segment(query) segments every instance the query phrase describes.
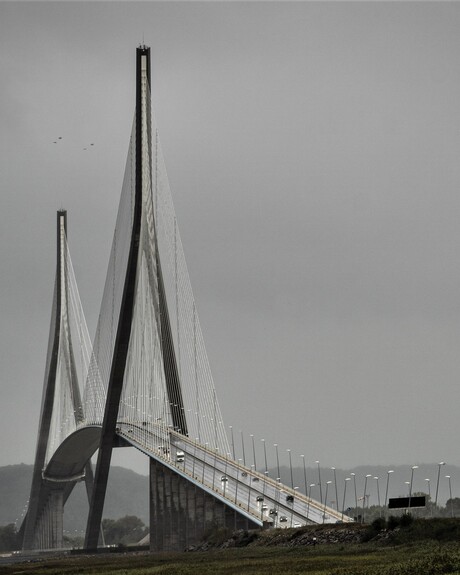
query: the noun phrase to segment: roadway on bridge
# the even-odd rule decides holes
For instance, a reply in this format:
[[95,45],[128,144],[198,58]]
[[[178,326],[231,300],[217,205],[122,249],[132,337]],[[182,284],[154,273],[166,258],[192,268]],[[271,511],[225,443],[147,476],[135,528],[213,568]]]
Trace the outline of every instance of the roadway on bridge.
[[[150,422],[118,422],[116,431],[119,436],[147,455],[159,461],[196,485],[261,526],[267,524],[276,527],[302,526],[308,524],[351,522],[350,518],[342,513],[308,497],[261,472],[256,471],[253,467],[249,468],[232,459],[229,454],[224,455],[163,426]],[[48,464],[44,474],[47,480],[52,481],[63,482],[75,480],[77,471],[83,475],[86,462],[96,450],[101,430],[97,425],[80,428],[62,444]],[[88,446],[80,452],[77,465],[75,446],[76,442],[80,445],[79,436],[90,438],[84,444]]]
[[149,435],[158,436],[155,430],[155,424],[143,425],[119,423],[117,430],[128,442],[145,453],[154,457],[177,472],[258,523],[269,523],[276,527],[300,526],[313,523],[323,523],[352,522],[349,517],[306,496],[298,491],[284,485],[265,474],[239,464],[231,458],[220,454],[171,430],[169,432],[169,442],[157,448],[157,453],[152,453],[151,449],[144,447],[156,443]]

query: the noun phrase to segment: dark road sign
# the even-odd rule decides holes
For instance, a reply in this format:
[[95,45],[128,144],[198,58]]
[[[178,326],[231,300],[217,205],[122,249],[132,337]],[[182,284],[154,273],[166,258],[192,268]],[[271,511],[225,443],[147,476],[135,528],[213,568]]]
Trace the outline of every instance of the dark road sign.
[[408,498],[410,497],[390,498],[389,501],[388,508],[391,509],[414,508],[419,507],[426,507],[426,496],[415,496]]

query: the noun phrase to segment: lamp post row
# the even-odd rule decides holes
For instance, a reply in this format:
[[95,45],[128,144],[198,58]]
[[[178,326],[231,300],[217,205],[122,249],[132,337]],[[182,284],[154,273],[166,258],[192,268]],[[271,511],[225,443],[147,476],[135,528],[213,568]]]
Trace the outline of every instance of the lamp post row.
[[[319,499],[321,504],[327,505],[328,486],[333,483],[330,481],[325,483],[326,487],[325,497],[323,502],[323,486],[321,478],[321,469],[319,460],[316,460],[318,479],[318,483],[308,483],[307,479],[306,462],[305,455],[299,455],[302,459],[302,464],[304,479],[305,494],[310,497],[312,487],[319,487]],[[378,506],[381,506],[379,477],[368,474],[365,477],[363,499],[363,522],[365,512],[366,502],[369,498],[369,494],[366,494],[369,478],[373,477],[376,482],[376,486]],[[342,517],[345,509],[345,500],[347,488],[347,482],[353,479],[353,483],[355,504],[355,509],[358,509],[358,502],[356,478],[356,474],[352,472],[350,476],[344,479],[344,488],[342,500]],[[433,517],[433,508],[437,508],[439,490],[441,467],[447,464],[443,460],[437,464],[438,468],[437,473],[435,497],[434,505],[431,506],[431,514]],[[411,468],[411,474],[410,481],[405,482],[409,490],[409,507],[411,507],[411,502],[413,491],[414,471],[420,467],[414,464]],[[335,499],[337,511],[339,511],[339,500],[336,467],[332,467],[335,492]],[[391,469],[387,471],[384,504],[385,509],[388,505],[388,499],[390,476],[395,471]],[[292,490],[294,488],[294,484],[291,449],[287,449],[289,460],[290,482]],[[256,452],[254,435],[251,434],[253,462],[252,467],[257,471]],[[268,476],[268,464],[266,443],[265,439],[261,439],[263,446],[265,473]],[[280,478],[280,466],[278,444],[273,444],[275,450],[277,473],[277,477]],[[451,503],[451,515],[454,516],[451,478],[450,474],[445,476],[449,483],[449,491]],[[246,457],[243,431],[240,430],[241,438],[242,456],[243,464],[246,465]],[[233,460],[236,458],[233,427],[229,426],[231,433],[231,443]],[[431,482],[429,478],[426,478],[429,498],[431,499]]]

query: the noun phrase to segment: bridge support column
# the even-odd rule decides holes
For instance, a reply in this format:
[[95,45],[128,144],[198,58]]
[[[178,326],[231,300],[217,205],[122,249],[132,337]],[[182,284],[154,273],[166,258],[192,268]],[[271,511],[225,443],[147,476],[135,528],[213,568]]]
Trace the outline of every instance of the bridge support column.
[[38,549],[61,549],[63,546],[63,523],[64,501],[64,492],[62,487],[51,489],[49,493],[48,498],[40,515],[38,525],[35,531],[35,538],[33,548]]
[[158,461],[150,458],[150,551],[182,551],[190,545],[195,545],[202,541],[207,531],[221,527],[244,529],[257,528],[259,527],[232,508]]
[[50,500],[50,520],[52,532],[52,548],[59,549],[63,548],[63,520],[64,504],[63,489],[55,489],[51,491]]

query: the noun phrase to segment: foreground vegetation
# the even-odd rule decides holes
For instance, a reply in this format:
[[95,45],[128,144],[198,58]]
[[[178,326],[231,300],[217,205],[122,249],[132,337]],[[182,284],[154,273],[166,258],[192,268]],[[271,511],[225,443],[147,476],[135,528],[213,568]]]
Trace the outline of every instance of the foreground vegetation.
[[[460,575],[460,522],[456,520],[424,520],[395,522],[392,518],[391,522],[377,521],[362,533],[367,542],[342,544],[295,545],[294,540],[307,533],[309,528],[297,530],[285,530],[279,544],[266,546],[251,544],[243,548],[212,549],[205,552],[191,552],[170,554],[122,553],[93,556],[41,557],[27,563],[0,566],[0,573],[7,575],[32,573],[38,575],[107,575],[111,574],[122,575],[221,575],[298,575],[306,573],[310,575],[435,575],[447,573]],[[317,525],[314,532],[319,533]]]
[[299,575],[305,573],[312,575],[434,575],[446,573],[460,573],[460,547],[451,543],[442,545],[405,545],[400,547],[378,548],[370,544],[336,547],[328,546],[312,548],[253,548],[222,550],[203,553],[188,553],[149,555],[140,554],[128,555],[81,556],[58,559],[41,560],[37,562],[0,567],[0,572],[5,574],[64,575],[78,574],[85,575],[148,575],[152,574],[173,575],[243,574],[248,575]]

